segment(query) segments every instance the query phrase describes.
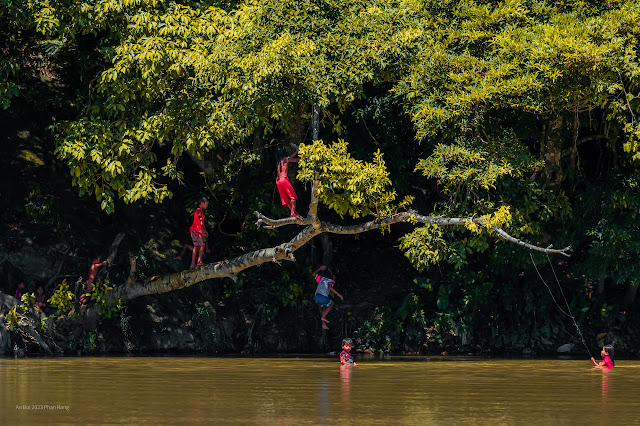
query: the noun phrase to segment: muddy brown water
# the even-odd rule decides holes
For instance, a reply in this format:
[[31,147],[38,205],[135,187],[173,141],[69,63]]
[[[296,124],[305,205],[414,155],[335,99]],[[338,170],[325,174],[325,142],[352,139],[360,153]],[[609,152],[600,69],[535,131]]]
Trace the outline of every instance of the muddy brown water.
[[444,357],[361,359],[356,367],[340,368],[336,358],[217,358],[195,357],[89,357],[77,358],[0,359],[0,424],[137,424],[274,424],[278,425],[354,423],[365,424],[503,424],[507,425],[590,424],[613,425],[640,424],[640,361],[618,360],[612,371],[593,370],[589,360],[500,359]]

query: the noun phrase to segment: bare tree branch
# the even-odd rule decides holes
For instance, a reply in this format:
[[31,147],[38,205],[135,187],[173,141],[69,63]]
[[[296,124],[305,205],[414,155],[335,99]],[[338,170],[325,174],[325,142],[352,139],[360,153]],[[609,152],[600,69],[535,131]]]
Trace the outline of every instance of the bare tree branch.
[[[417,222],[442,226],[463,226],[470,221],[485,228],[483,221],[475,217],[465,218],[450,218],[439,216],[424,216],[412,210],[397,212],[385,218],[379,218],[356,225],[344,226],[320,221],[317,215],[319,193],[318,188],[319,174],[316,170],[311,190],[312,194],[307,217],[302,219],[291,217],[280,219],[271,219],[258,212],[254,212],[258,218],[257,225],[273,228],[289,225],[300,225],[305,227],[296,236],[289,241],[274,247],[257,250],[228,260],[207,264],[181,272],[153,278],[140,282],[135,282],[135,260],[131,260],[131,270],[126,284],[118,287],[117,292],[124,301],[146,295],[163,293],[185,288],[209,279],[229,277],[235,280],[238,273],[248,268],[271,262],[278,263],[283,260],[295,261],[294,253],[316,236],[325,233],[330,233],[346,235],[357,234],[403,222]],[[558,253],[568,256],[569,247],[562,249],[542,248],[512,237],[499,227],[491,229],[505,240],[533,250],[549,253]],[[113,255],[122,238],[120,234],[112,246]]]
[[[133,284],[131,276],[129,285],[121,286],[120,291],[121,297],[126,300],[146,295],[168,292],[184,288],[209,279],[229,277],[231,278],[243,270],[269,262],[278,262],[282,260],[295,261],[293,253],[303,246],[313,238],[325,232],[344,235],[357,234],[386,227],[396,223],[411,221],[446,226],[462,226],[470,220],[480,226],[484,226],[483,221],[475,217],[467,218],[452,218],[421,215],[413,211],[398,212],[383,219],[377,219],[356,225],[344,226],[318,221],[318,226],[308,225],[291,240],[275,247],[257,250],[229,260],[208,264],[192,269]],[[499,227],[494,227],[494,231],[505,240],[532,250],[549,253],[557,253],[567,256],[571,246],[562,249],[544,248],[527,243],[511,236]],[[257,213],[261,220],[273,227],[277,227],[286,225],[308,223],[309,218],[303,220],[289,218],[282,220],[274,220]]]

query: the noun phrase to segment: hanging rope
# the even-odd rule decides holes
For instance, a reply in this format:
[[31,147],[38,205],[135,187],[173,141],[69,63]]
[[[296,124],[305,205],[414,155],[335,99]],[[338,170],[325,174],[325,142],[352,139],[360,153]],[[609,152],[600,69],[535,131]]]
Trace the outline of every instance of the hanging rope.
[[588,354],[592,358],[588,345],[586,343],[582,333],[572,313],[568,302],[565,296],[558,278],[556,274],[549,256],[547,252],[548,261],[561,293],[567,308],[566,312],[557,302],[549,286],[543,278],[534,261],[532,254],[530,253],[531,260],[533,265],[541,280],[547,288],[554,302],[560,311],[571,319],[578,333],[583,344],[587,350]]

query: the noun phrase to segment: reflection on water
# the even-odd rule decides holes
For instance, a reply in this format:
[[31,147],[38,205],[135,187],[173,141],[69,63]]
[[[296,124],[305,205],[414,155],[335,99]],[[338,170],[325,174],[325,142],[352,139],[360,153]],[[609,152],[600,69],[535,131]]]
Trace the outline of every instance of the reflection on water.
[[89,358],[0,359],[0,424],[61,423],[195,423],[282,424],[331,424],[340,422],[423,424],[640,424],[640,401],[637,386],[640,381],[640,361],[622,361],[609,371],[592,369],[590,360],[510,360],[454,357],[390,358],[382,361],[364,360],[357,366],[340,366],[337,358],[255,358],[107,357]]

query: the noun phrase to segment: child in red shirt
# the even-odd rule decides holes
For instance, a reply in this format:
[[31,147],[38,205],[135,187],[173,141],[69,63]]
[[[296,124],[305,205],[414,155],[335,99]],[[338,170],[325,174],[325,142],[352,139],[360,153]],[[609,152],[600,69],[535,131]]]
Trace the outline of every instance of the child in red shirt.
[[344,338],[342,342],[342,347],[343,351],[340,354],[340,359],[341,365],[358,365],[354,361],[353,357],[349,354],[353,346],[352,340],[349,338]]
[[208,236],[208,233],[206,229],[204,212],[208,207],[209,203],[207,197],[202,197],[199,201],[199,205],[194,214],[194,219],[190,228],[190,232],[193,243],[192,258],[190,268],[194,268],[196,265],[196,255],[197,257],[197,265],[199,266],[203,264],[202,259],[205,246],[204,242]]
[[615,364],[613,359],[614,355],[614,349],[612,345],[604,345],[601,352],[601,356],[604,358],[602,362],[597,363],[593,357],[590,359],[594,362],[595,366],[594,368],[601,368],[608,369],[612,368]]

